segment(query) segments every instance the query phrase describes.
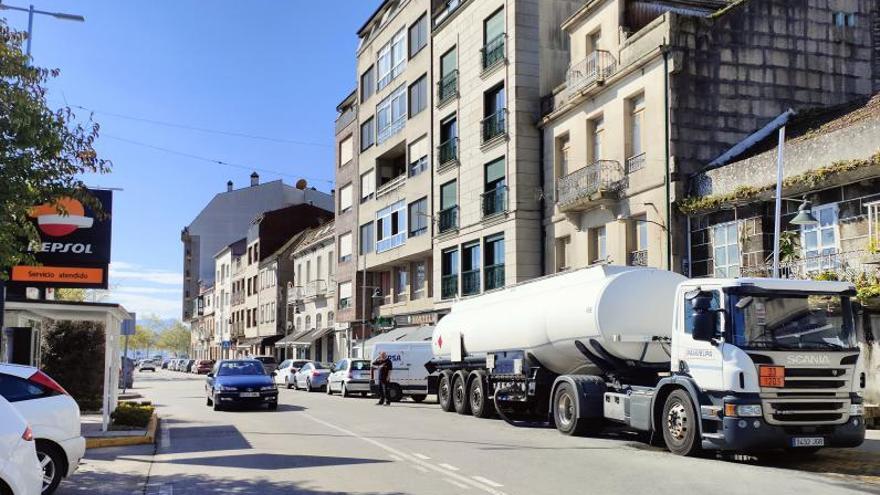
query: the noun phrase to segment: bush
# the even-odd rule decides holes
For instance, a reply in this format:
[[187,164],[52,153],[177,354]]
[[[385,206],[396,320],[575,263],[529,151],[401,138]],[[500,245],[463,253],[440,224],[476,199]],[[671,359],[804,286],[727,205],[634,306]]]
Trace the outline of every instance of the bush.
[[121,402],[115,411],[111,414],[111,418],[115,426],[125,426],[142,428],[147,426],[155,409],[152,405],[144,405],[131,402]]
[[96,411],[102,408],[105,346],[105,336],[102,324],[90,322],[59,321],[44,332],[42,342],[42,369],[68,391],[84,411]]

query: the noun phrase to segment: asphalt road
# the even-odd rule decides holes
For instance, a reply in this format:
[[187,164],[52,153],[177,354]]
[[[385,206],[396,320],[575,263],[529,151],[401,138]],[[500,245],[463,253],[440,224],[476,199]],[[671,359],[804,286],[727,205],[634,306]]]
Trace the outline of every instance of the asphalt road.
[[738,493],[809,494],[880,493],[880,456],[865,452],[827,451],[805,464],[774,456],[763,459],[685,459],[651,446],[623,431],[596,438],[570,438],[547,428],[515,428],[499,420],[484,420],[442,412],[435,403],[400,402],[389,407],[376,407],[374,399],[330,397],[323,393],[281,390],[279,410],[215,412],[205,405],[204,378],[161,371],[155,375],[138,374],[136,389],[158,406],[162,420],[156,454],[148,447],[91,451],[79,473],[63,484],[59,493],[131,493],[158,495],[223,493],[324,495],[334,493],[383,494],[547,494],[570,493],[626,494]]

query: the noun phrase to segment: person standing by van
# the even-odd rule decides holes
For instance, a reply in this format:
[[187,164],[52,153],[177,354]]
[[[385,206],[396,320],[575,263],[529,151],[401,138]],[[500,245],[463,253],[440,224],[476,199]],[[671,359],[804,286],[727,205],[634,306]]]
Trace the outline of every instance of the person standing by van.
[[393,368],[391,360],[385,352],[381,352],[372,364],[376,372],[375,377],[377,382],[379,399],[378,405],[384,405],[389,406],[391,402],[388,392],[388,386],[390,379],[390,374]]

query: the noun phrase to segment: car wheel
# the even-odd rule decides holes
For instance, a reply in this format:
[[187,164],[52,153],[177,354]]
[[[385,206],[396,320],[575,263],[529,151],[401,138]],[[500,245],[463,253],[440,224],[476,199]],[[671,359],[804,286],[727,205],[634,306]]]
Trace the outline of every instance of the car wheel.
[[278,409],[278,402],[268,403],[268,408],[270,411],[274,411]]
[[341,388],[340,393],[342,397],[348,397],[349,395],[345,382],[344,381],[341,385]]
[[288,377],[285,377],[285,385],[286,389],[291,389],[291,385]]
[[306,382],[306,391],[311,392],[313,391],[312,385],[311,384],[310,379],[307,379]]
[[206,405],[210,407],[211,406],[213,405],[213,401],[211,397],[209,395],[206,399]]
[[326,387],[326,391],[325,389],[327,395],[333,395],[331,384],[332,383],[328,380]]
[[212,399],[213,405],[213,410],[216,411],[221,411],[222,409],[222,407],[216,397]]
[[36,445],[36,449],[37,457],[43,472],[43,477],[42,494],[47,495],[53,493],[57,488],[63,476],[65,459],[63,452],[53,445],[38,441]]

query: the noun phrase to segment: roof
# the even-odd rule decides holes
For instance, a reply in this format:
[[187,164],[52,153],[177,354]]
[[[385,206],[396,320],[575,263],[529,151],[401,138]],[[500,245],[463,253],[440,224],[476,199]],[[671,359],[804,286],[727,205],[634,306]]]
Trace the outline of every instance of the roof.
[[296,250],[297,253],[301,251],[309,248],[316,244],[331,238],[335,237],[335,221],[331,220],[331,221],[321,226],[309,229],[303,233],[303,237]]
[[247,244],[247,240],[245,237],[226,246],[213,256],[216,258],[224,254],[227,250],[231,250],[231,254],[234,256],[240,256],[244,254],[246,250]]
[[363,25],[359,28],[357,32],[358,36],[362,37],[364,32],[372,23],[385,9],[388,5],[398,0],[384,0]]

